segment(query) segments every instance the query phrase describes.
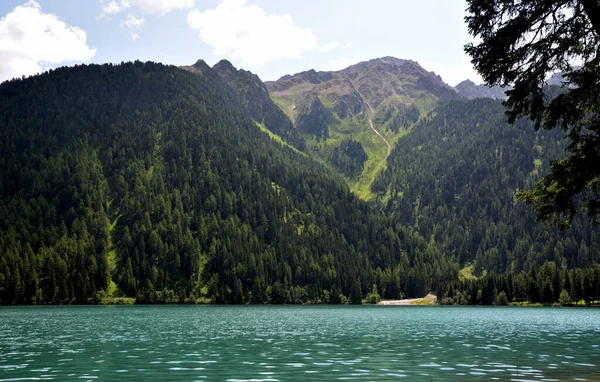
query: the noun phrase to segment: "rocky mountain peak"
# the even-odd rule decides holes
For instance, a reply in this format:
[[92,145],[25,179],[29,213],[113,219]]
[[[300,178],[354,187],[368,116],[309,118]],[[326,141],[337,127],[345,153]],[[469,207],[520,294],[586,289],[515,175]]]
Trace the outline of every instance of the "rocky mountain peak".
[[505,91],[509,89],[498,86],[490,87],[483,84],[477,85],[472,80],[467,79],[456,85],[453,89],[460,95],[468,99],[481,98],[503,99],[506,98]]
[[210,66],[204,61],[205,60],[199,59],[196,63],[192,65],[192,68],[197,71],[203,72],[207,70],[210,70]]
[[294,121],[298,113],[307,108],[301,107],[316,96],[341,119],[349,118],[371,108],[388,107],[394,108],[423,103],[428,104],[436,100],[456,97],[456,92],[434,73],[427,71],[416,61],[387,56],[357,63],[339,71],[317,71],[313,69],[292,75],[283,76],[278,80],[265,83],[272,97]]
[[233,66],[231,62],[225,59],[223,59],[213,66],[214,71],[215,70],[219,70],[223,71],[225,70],[232,71],[236,71],[237,73],[237,69]]

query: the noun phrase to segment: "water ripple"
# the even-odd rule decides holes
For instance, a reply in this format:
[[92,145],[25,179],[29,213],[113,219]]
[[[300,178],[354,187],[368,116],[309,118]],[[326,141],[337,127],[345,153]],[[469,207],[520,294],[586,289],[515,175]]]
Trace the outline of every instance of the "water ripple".
[[600,362],[600,311],[582,309],[437,307],[202,307],[134,307],[34,307],[0,308],[0,381],[53,380],[207,380],[249,381],[346,379],[355,380],[475,380],[553,381],[567,379],[598,380],[596,370]]

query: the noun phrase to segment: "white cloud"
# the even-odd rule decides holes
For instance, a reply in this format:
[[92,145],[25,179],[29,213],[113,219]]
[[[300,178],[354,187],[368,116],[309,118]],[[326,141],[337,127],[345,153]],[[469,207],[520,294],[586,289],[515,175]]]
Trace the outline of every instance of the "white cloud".
[[0,82],[9,79],[26,75],[32,75],[43,71],[43,66],[75,61],[87,61],[95,55],[96,50],[87,46],[87,36],[85,31],[77,27],[68,26],[55,15],[43,13],[39,4],[35,0],[30,0],[22,6],[18,6],[5,16],[0,19]]
[[139,37],[139,32],[145,22],[144,18],[139,19],[132,15],[133,14],[128,14],[126,18],[121,22],[121,28],[127,28],[130,34],[130,36],[133,40],[137,40]]
[[240,60],[242,64],[252,68],[260,68],[266,63],[283,59],[301,59],[304,52],[317,50],[317,39],[310,29],[297,26],[289,14],[277,15],[273,14],[267,15],[262,8],[252,5],[247,5],[245,0],[222,0],[215,9],[209,9],[203,12],[196,10],[190,11],[188,15],[188,25],[193,29],[198,31],[201,39],[213,48],[212,54],[219,57],[227,57]]
[[101,10],[100,18],[105,17],[107,18],[112,15],[117,14],[131,6],[130,3],[124,0],[119,1],[113,0],[108,1],[104,0],[100,0],[101,4],[102,12]]
[[338,47],[339,44],[336,42],[334,41],[321,46],[320,46],[317,48],[319,52],[323,53],[328,52],[330,52],[334,50]]
[[325,70],[336,71],[344,69],[350,66],[358,63],[365,60],[361,56],[350,56],[345,54],[340,57],[329,62]]
[[143,11],[148,13],[159,14],[164,14],[177,9],[188,9],[194,7],[194,0],[132,0],[133,3]]
[[100,18],[107,18],[130,8],[137,8],[143,12],[151,14],[157,14],[162,15],[177,9],[188,9],[194,7],[194,0],[100,0],[101,8]]

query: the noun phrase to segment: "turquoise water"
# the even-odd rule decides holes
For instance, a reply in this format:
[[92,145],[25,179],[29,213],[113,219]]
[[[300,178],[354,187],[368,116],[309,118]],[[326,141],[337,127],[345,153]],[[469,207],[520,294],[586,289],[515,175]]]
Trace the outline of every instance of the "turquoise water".
[[323,306],[121,306],[74,307],[20,307],[0,308],[0,381],[37,380],[128,380],[135,381],[256,380],[331,380],[335,379],[428,381],[497,380],[541,381],[548,380],[600,380],[600,310],[558,308]]

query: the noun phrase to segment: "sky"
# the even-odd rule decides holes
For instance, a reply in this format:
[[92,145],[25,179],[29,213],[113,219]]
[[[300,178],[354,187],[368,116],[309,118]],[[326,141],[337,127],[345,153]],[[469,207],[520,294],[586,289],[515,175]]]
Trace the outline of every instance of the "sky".
[[136,60],[161,62],[176,65],[190,65],[201,59],[212,65],[227,58],[234,66],[255,72],[263,81],[275,80],[286,74],[293,74],[310,69],[323,70],[339,70],[361,61],[388,56],[418,61],[427,70],[436,72],[449,84],[453,86],[465,79],[482,82],[463,50],[464,44],[473,41],[464,22],[466,0],[176,0],[0,0],[0,82],[16,77],[28,76],[53,68],[84,63],[117,63]]

